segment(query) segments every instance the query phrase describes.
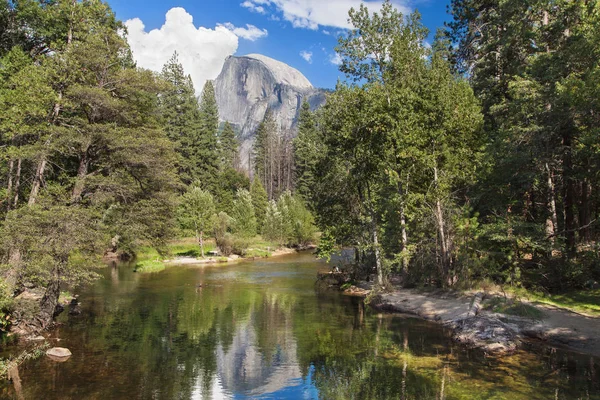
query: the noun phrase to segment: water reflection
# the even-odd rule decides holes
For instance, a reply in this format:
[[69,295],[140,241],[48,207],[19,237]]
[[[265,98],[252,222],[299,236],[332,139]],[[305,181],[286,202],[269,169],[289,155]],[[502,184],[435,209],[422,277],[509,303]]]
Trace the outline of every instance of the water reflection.
[[14,385],[4,384],[0,389],[0,398],[49,399],[188,399],[259,398],[282,399],[450,399],[473,398],[546,399],[600,398],[598,359],[543,348],[535,348],[502,360],[490,359],[454,346],[443,328],[420,320],[373,313],[358,300],[333,293],[315,291],[314,285],[317,269],[323,268],[307,254],[265,262],[198,268],[173,268],[158,274],[146,275],[134,274],[131,267],[106,268],[106,278],[82,294],[82,315],[76,316],[62,315],[62,326],[53,333],[56,344],[70,348],[74,355],[67,363],[56,364],[45,358],[28,363],[18,371]]

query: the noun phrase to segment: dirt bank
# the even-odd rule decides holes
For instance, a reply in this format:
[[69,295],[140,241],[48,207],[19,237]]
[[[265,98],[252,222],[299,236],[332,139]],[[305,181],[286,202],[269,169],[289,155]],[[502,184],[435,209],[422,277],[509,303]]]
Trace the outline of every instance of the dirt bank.
[[482,293],[463,295],[444,292],[430,293],[407,289],[403,289],[374,297],[370,305],[379,310],[411,314],[452,327],[455,340],[475,348],[480,348],[487,352],[497,354],[509,353],[517,349],[523,340],[541,340],[558,347],[566,347],[576,351],[600,357],[600,318],[595,318],[548,306],[529,305],[539,311],[539,318],[530,318],[486,311],[482,305],[490,300],[490,296]]

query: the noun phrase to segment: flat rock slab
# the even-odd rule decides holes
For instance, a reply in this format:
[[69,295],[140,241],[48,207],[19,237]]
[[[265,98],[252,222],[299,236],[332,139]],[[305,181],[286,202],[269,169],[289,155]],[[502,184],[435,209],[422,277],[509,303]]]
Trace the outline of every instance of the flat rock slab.
[[55,361],[60,361],[58,362],[66,361],[72,354],[70,350],[66,348],[56,347],[47,350],[46,354],[47,356]]

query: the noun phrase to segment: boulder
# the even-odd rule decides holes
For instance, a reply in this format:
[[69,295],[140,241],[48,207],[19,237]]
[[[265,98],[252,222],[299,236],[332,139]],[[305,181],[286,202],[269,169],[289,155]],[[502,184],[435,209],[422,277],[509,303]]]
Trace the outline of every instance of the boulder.
[[66,348],[56,347],[55,347],[46,351],[46,355],[51,359],[55,361],[62,362],[68,360],[68,359],[72,354],[70,350]]

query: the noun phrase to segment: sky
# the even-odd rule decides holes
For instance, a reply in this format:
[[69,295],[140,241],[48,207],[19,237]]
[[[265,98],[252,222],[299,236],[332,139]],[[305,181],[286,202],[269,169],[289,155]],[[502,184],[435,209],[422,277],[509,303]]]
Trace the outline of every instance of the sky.
[[[107,0],[120,20],[125,21],[128,31],[128,39],[138,66],[158,71],[176,50],[186,73],[190,74],[198,93],[207,80],[217,77],[227,56],[259,53],[283,62],[301,71],[315,87],[333,88],[338,80],[345,77],[338,69],[339,60],[334,51],[338,36],[348,27],[347,12],[351,7],[357,8],[362,2],[375,12],[381,5],[382,0],[143,0]],[[432,38],[436,29],[449,19],[446,9],[449,0],[392,0],[393,4],[405,14],[417,10],[421,13],[423,22],[430,30]]]

